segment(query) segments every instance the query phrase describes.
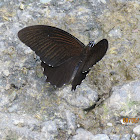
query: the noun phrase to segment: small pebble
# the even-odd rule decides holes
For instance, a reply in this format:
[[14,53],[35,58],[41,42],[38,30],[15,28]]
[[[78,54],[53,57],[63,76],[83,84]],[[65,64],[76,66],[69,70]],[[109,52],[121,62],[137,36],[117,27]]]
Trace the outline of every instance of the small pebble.
[[140,135],[140,125],[136,126],[133,130],[133,131],[136,135]]
[[112,123],[107,123],[107,126],[113,126]]
[[40,2],[46,4],[44,3],[48,3],[52,0],[40,0]]

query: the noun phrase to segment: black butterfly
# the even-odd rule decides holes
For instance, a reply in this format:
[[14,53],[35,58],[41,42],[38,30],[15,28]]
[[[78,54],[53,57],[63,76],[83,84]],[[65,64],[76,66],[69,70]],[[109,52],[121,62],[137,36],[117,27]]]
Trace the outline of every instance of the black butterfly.
[[80,85],[83,79],[85,79],[86,75],[90,70],[91,67],[96,64],[96,62],[100,61],[105,54],[108,48],[108,41],[105,39],[102,40],[95,45],[93,41],[91,42],[86,46],[80,41],[76,38],[67,32],[58,28],[44,25],[36,25],[34,26],[30,26],[23,29],[18,32],[18,36],[20,40],[28,46],[39,56],[41,60],[41,64],[44,69],[44,73],[47,77],[46,81],[51,83],[53,85],[57,85],[55,86],[60,87],[69,82],[72,81],[72,90],[75,90],[77,85]]

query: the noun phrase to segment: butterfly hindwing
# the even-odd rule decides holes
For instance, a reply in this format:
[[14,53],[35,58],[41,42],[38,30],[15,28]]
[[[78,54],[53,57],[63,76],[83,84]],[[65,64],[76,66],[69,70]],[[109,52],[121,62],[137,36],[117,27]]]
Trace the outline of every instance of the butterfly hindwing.
[[75,90],[77,85],[80,85],[83,79],[85,79],[87,74],[88,74],[90,70],[89,71],[82,73],[83,72],[78,72],[75,76],[72,82],[72,90]]
[[102,40],[92,47],[88,47],[87,46],[86,51],[87,49],[85,58],[84,63],[85,63],[82,69],[82,72],[88,71],[89,69],[90,68],[103,58],[104,54],[105,55],[108,48],[108,41],[105,39]]
[[71,79],[73,75],[75,68],[77,65],[79,61],[79,58],[75,57],[73,58],[72,58],[65,62],[61,65],[56,67],[53,67],[49,66],[43,62],[42,61],[41,65],[44,69],[44,73],[47,77],[47,80],[46,81],[51,83],[53,85],[57,85],[55,86],[60,87],[69,82],[70,82]]

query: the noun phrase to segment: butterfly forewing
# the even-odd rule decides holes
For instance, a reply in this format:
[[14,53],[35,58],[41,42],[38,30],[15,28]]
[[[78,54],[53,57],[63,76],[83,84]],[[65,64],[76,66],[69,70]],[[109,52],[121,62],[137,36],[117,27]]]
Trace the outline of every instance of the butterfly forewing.
[[30,26],[23,29],[19,31],[18,36],[20,40],[28,46],[34,51],[35,51],[38,56],[40,56],[40,59],[46,63],[46,64],[51,65],[55,67],[58,66],[66,61],[72,57],[78,57],[80,56],[82,52],[84,47],[85,47],[83,43],[81,42],[76,38],[70,34],[60,29],[54,27],[42,25],[36,25],[34,26]]
[[76,74],[72,82],[72,90],[75,90],[77,85],[80,85],[83,79],[85,79],[87,74],[89,73],[91,67],[96,64],[96,63],[102,59],[106,52],[108,47],[108,41],[105,39],[103,39],[94,46],[92,47],[88,47],[88,45],[86,49],[85,47],[85,55],[83,59],[82,58],[82,62],[78,69]]
[[83,63],[85,63],[82,69],[82,72],[88,71],[89,69],[90,68],[103,58],[104,54],[105,55],[108,48],[108,41],[105,39],[104,39],[99,42],[94,46],[90,48],[89,47],[85,49],[88,51],[86,51],[86,55]]

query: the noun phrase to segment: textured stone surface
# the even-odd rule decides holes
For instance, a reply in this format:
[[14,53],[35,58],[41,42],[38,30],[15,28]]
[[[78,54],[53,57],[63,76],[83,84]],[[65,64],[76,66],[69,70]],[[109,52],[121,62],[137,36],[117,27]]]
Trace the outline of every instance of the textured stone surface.
[[116,109],[120,110],[121,107],[124,107],[124,105],[127,106],[133,102],[136,104],[133,105],[132,103],[133,106],[137,104],[139,104],[140,100],[140,93],[139,95],[140,87],[140,81],[133,81],[135,82],[131,82],[122,86],[118,86],[113,88],[112,94],[108,101],[108,105],[113,108]]
[[[36,0],[20,1],[1,0],[0,3],[0,139],[4,140],[7,139],[41,140],[66,139],[82,138],[83,134],[86,134],[87,138],[100,139],[109,139],[110,134],[111,135],[121,139],[140,139],[137,132],[140,132],[136,129],[137,123],[123,123],[123,118],[140,118],[139,114],[140,106],[139,102],[140,100],[140,73],[140,46],[139,48],[140,40],[140,23],[139,0],[116,0],[112,1],[106,0],[82,0],[78,1],[70,0]],[[91,69],[91,71],[81,85],[77,87],[76,91],[71,92],[71,85],[66,85],[58,89],[45,82],[45,77],[41,68],[39,59],[31,49],[19,41],[17,34],[19,30],[27,26],[36,24],[42,24],[55,26],[67,31],[78,38],[80,40],[86,45],[90,41],[98,42],[101,38],[107,38],[109,42],[109,48],[104,58]],[[99,100],[99,102],[94,110],[87,112],[83,111],[83,109],[95,104]]]
[[140,125],[136,126],[133,130],[134,134],[139,135],[140,135]]

